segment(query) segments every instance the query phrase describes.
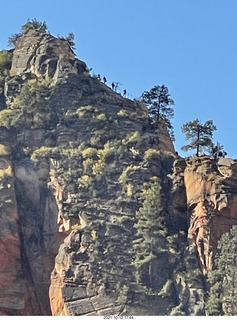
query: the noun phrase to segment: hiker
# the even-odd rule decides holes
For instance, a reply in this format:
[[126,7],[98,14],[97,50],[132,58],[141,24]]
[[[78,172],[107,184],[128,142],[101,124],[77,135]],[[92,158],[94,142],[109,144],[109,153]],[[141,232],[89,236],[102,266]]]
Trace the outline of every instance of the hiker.
[[106,85],[107,80],[106,77],[103,77],[103,81]]
[[126,92],[127,94],[126,90],[127,89],[123,90],[123,97],[126,97]]
[[99,81],[101,81],[101,77],[99,73],[97,77]]
[[113,81],[112,86],[113,91],[115,89],[115,85]]

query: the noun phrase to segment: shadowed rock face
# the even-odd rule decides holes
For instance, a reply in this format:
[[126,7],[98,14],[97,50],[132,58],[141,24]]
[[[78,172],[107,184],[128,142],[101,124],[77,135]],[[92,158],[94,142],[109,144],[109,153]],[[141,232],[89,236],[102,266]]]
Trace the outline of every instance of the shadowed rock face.
[[1,205],[0,210],[1,216],[0,252],[1,256],[0,286],[1,290],[0,297],[0,309],[2,315],[50,315],[51,313],[49,305],[48,294],[50,275],[54,265],[54,257],[57,252],[59,244],[62,239],[57,238],[58,230],[56,223],[57,217],[57,208],[56,203],[49,189],[40,184],[36,171],[27,163],[22,163],[15,166],[6,158],[0,157],[1,173],[0,181],[1,187]]

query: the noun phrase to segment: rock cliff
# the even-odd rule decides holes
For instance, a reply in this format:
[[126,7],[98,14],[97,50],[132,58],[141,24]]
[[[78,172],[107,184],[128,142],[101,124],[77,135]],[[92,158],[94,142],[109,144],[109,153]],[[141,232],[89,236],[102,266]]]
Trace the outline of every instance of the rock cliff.
[[[1,211],[0,250],[1,259],[0,274],[0,314],[5,315],[193,315],[205,315],[205,297],[207,290],[206,275],[211,269],[219,238],[235,224],[237,194],[236,161],[229,159],[215,159],[205,156],[183,159],[176,154],[165,124],[161,120],[157,128],[152,125],[145,105],[140,101],[124,98],[95,77],[91,77],[85,63],[76,58],[67,41],[30,29],[23,34],[13,51],[1,53],[5,59],[0,64],[0,176]],[[156,182],[161,186],[161,218],[160,243],[157,257],[144,264],[138,272],[134,263],[135,247],[140,240],[137,233],[138,217],[137,212],[144,207],[145,198]]]

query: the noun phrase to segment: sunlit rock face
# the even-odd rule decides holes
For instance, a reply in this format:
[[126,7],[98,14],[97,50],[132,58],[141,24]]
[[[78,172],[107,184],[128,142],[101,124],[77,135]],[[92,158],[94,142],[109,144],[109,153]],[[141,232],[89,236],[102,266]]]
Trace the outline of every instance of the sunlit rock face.
[[190,218],[189,237],[196,246],[200,260],[203,273],[205,274],[212,269],[212,256],[217,247],[217,242],[224,233],[228,231],[235,223],[237,211],[236,210],[237,200],[236,161],[229,159],[219,159],[218,161],[206,156],[194,157],[187,160],[187,166],[184,172],[184,179]]
[[31,29],[25,33],[19,40],[14,51],[10,75],[13,76],[31,73],[39,77],[46,76],[53,78],[54,77],[63,77],[70,73],[77,74],[86,70],[86,64],[75,58],[75,55],[66,41],[56,38],[49,34],[37,32],[37,31]]

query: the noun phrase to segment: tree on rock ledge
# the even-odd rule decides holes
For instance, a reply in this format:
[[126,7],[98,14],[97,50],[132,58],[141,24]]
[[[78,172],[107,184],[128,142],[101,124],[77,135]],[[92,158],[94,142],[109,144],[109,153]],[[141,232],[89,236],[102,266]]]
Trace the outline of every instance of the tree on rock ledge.
[[212,138],[213,132],[214,131],[216,130],[216,126],[214,125],[212,120],[208,120],[203,124],[201,124],[199,119],[195,119],[197,120],[187,122],[187,123],[183,124],[182,128],[182,132],[186,134],[186,140],[191,140],[190,144],[186,145],[182,147],[182,150],[186,151],[190,149],[196,149],[196,155],[199,156],[199,152],[205,149],[211,149],[213,146]]
[[165,121],[166,124],[172,139],[174,140],[173,127],[170,120],[174,115],[174,111],[172,107],[170,107],[170,105],[174,105],[174,101],[170,98],[170,93],[169,95],[168,89],[165,85],[159,86],[159,85],[154,87],[149,91],[144,91],[141,97],[143,102],[147,105],[149,112],[150,117],[154,120],[157,125],[161,119]]

